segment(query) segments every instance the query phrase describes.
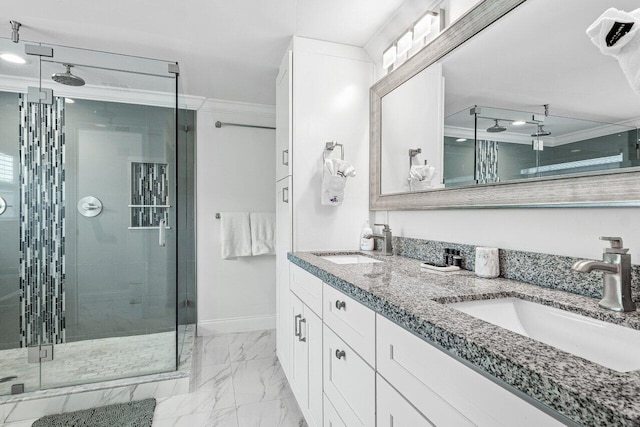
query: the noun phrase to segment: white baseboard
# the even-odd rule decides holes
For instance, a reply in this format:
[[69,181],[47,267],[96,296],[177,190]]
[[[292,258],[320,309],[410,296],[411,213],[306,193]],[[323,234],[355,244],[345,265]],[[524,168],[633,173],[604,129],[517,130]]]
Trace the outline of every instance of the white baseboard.
[[205,336],[222,333],[244,332],[249,331],[269,329],[275,329],[276,325],[276,315],[267,315],[248,317],[244,317],[208,320],[199,321],[198,323],[197,336]]

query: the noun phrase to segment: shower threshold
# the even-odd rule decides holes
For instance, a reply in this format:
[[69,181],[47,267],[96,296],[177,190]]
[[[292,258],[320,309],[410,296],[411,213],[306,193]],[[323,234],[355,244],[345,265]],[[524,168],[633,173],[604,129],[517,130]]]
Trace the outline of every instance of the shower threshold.
[[[150,374],[110,380],[31,391],[14,395],[0,395],[0,424],[25,420],[47,415],[111,404],[128,402],[153,397],[167,397],[188,392],[193,348],[195,340],[195,325],[188,325],[186,329],[186,334],[178,370]],[[149,372],[154,366],[141,366],[152,362],[153,358],[136,358],[142,354],[128,353],[124,350],[143,349],[140,341],[146,339],[152,341],[164,342],[160,333],[140,336],[111,338],[105,340],[115,340],[122,349],[120,358],[111,356],[109,360],[101,360],[84,356],[80,352],[75,359],[69,357],[65,358],[59,352],[55,355],[65,362],[54,366],[49,362],[42,363],[41,371],[35,366],[22,364],[23,371],[30,367],[30,375],[42,375],[42,379],[77,379],[89,381],[93,378],[103,378],[107,375],[113,377],[125,372],[130,375],[135,375],[135,368],[140,365],[140,372]],[[10,390],[11,384],[22,383],[28,376],[22,377],[17,365],[11,370],[6,370],[19,378],[0,384],[0,392],[5,393]],[[4,354],[10,350],[1,350],[0,355],[3,361],[2,369],[6,369]],[[99,356],[99,348],[96,347],[94,356]],[[72,378],[65,375],[77,375]]]

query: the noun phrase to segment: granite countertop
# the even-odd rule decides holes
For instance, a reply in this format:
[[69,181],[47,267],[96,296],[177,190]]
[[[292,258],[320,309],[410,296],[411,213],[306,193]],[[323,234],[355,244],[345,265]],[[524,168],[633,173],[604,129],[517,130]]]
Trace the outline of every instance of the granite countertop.
[[469,362],[482,371],[505,382],[579,424],[594,425],[640,426],[640,371],[624,373],[618,372],[521,335],[488,323],[449,307],[445,303],[482,299],[514,296],[640,330],[640,312],[624,313],[607,312],[599,308],[597,299],[502,278],[482,279],[467,271],[448,273],[426,271],[420,268],[421,261],[401,256],[381,256],[366,252],[361,253],[385,262],[341,265],[322,259],[319,255],[333,255],[341,252],[297,252],[287,255],[290,261],[403,327],[430,342]]

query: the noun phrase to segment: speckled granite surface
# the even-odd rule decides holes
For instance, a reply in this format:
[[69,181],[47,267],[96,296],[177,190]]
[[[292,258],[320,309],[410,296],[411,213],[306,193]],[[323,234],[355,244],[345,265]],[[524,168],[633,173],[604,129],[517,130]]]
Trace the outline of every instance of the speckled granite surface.
[[[587,296],[602,298],[602,272],[594,272],[587,274],[574,272],[569,267],[580,258],[505,249],[500,249],[500,277],[516,280]],[[463,268],[473,271],[475,267],[475,250],[476,246],[436,241],[399,237],[395,236],[393,240],[394,254],[431,262],[442,262],[444,249],[449,248],[460,250],[464,259]],[[634,301],[640,301],[640,265],[632,265],[632,282]]]
[[338,265],[310,253],[299,252],[289,255],[290,261],[410,331],[468,361],[485,372],[518,389],[579,424],[594,425],[640,426],[640,371],[620,373],[564,352],[542,343],[482,321],[442,304],[447,302],[515,296],[640,330],[640,312],[621,314],[598,309],[597,299],[502,278],[483,279],[466,272],[459,274],[438,274],[422,270],[419,266],[421,261],[401,256],[373,256],[385,262],[379,263]]

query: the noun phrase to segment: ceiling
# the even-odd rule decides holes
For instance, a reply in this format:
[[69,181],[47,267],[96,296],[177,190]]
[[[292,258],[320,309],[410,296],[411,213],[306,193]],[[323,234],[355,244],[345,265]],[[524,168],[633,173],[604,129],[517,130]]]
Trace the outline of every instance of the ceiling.
[[10,37],[9,20],[16,20],[24,24],[20,31],[21,39],[155,58],[179,62],[183,86],[183,93],[205,97],[271,105],[275,103],[275,79],[280,61],[293,35],[363,47],[402,4],[404,0],[270,0],[195,0],[186,3],[162,0],[113,0],[102,2],[79,0],[33,0],[26,1],[3,2],[0,18],[0,37]]

